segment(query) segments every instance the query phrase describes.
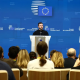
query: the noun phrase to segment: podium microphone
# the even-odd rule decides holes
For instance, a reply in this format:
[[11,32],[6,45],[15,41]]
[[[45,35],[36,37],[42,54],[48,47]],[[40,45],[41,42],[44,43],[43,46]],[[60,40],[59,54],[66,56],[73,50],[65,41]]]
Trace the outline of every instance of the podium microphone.
[[42,30],[43,29],[39,28],[40,32],[40,36],[42,34]]
[[42,34],[41,30],[40,32],[40,36]]

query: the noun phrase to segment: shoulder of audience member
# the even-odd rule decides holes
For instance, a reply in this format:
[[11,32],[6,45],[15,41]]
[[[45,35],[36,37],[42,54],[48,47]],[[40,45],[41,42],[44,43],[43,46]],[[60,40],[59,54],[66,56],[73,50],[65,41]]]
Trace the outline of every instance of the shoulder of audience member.
[[38,59],[36,59],[29,61],[29,62],[27,66],[28,67],[34,65],[38,63]]
[[9,80],[16,80],[12,71],[11,68],[6,62],[0,61],[0,62],[3,66],[3,68],[5,71],[6,69],[9,75]]
[[28,62],[30,63],[28,64],[33,63],[38,61],[38,59],[35,59]]
[[7,62],[11,62],[12,64],[13,60],[11,59],[3,59],[3,61]]
[[54,63],[50,60],[46,59],[47,61],[47,63],[52,64]]

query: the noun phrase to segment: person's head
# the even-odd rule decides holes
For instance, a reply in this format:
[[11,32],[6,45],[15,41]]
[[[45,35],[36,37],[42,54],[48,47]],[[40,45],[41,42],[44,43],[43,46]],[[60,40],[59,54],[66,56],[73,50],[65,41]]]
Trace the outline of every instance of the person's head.
[[40,41],[37,45],[37,52],[40,57],[41,57],[40,60],[40,66],[43,66],[46,62],[45,55],[48,49],[47,43],[43,41]]
[[50,53],[50,59],[55,51],[56,53],[56,50],[52,50]]
[[5,57],[3,55],[3,49],[0,45],[0,58],[1,58]]
[[37,54],[36,53],[32,51],[32,52],[29,53],[30,60],[33,60],[37,58]]
[[15,46],[19,49],[20,51],[20,47],[19,46]]
[[70,48],[69,50],[68,48],[67,55],[67,56],[72,58],[75,59],[76,55],[76,50],[74,48]]
[[54,53],[51,58],[51,59],[53,62],[55,67],[60,67],[58,68],[63,67],[64,67],[64,61],[63,56],[61,52],[56,51],[55,53],[54,51]]
[[30,60],[28,52],[26,49],[23,49],[19,51],[17,59],[17,63],[19,67],[23,68],[27,68],[27,65]]
[[38,25],[39,30],[43,30],[43,23],[41,22],[39,22]]
[[13,46],[9,48],[9,53],[8,54],[9,58],[14,59],[16,59],[18,55],[19,50],[20,49],[15,46]]

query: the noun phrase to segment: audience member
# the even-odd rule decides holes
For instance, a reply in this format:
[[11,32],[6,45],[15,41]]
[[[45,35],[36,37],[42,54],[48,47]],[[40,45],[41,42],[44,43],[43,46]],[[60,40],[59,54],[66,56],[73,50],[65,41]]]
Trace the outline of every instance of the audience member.
[[53,61],[55,68],[63,68],[64,66],[64,61],[63,56],[61,52],[56,51],[56,53],[55,51],[51,58],[52,62]]
[[19,67],[23,68],[27,68],[27,65],[30,60],[28,52],[26,49],[23,49],[19,51],[17,59],[17,63]]
[[48,49],[48,47],[46,43],[47,42],[41,41],[37,44],[37,48],[38,58],[33,60],[28,63],[28,65],[27,70],[32,69],[54,69],[54,63],[52,61],[45,59],[45,55]]
[[64,67],[67,68],[72,68],[74,66],[76,54],[76,50],[74,48],[70,48],[67,52],[67,54],[68,58],[65,58],[64,61]]
[[16,46],[19,50],[20,52],[20,47],[18,46]]
[[56,52],[56,50],[52,50],[50,53],[50,57],[49,60],[51,60],[51,58],[54,52]]
[[0,61],[0,70],[6,70],[8,73],[8,80],[16,80],[12,71],[9,65],[6,63],[2,61]]
[[29,53],[30,60],[33,60],[37,58],[37,54],[36,53],[32,51],[32,52]]
[[57,52],[55,51],[57,50],[52,50],[50,53],[50,59],[52,57],[53,53]]
[[80,55],[79,53],[79,57],[76,61],[73,67],[71,68],[74,69],[80,69]]
[[16,59],[18,55],[19,49],[17,47],[13,46],[9,48],[9,54],[8,52],[9,59],[1,59],[0,57],[0,61],[1,60],[5,62],[12,68],[18,68],[20,71],[20,78],[23,74],[23,72],[21,68],[17,65],[16,60]]

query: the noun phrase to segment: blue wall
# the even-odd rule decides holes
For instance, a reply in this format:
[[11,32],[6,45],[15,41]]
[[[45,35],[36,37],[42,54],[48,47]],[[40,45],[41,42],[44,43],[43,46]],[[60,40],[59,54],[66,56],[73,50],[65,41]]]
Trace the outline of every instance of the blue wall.
[[[41,22],[43,22],[44,26],[44,30],[47,26],[48,28],[47,30],[51,36],[49,51],[49,52],[54,49],[55,49],[62,52],[65,59],[65,57],[67,57],[66,53],[69,48],[75,48],[77,51],[77,57],[79,53],[79,39],[80,31],[79,33],[80,19],[80,0],[0,0],[0,46],[2,46],[4,50],[4,57],[7,58],[8,58],[8,48],[11,46],[20,46],[21,49],[27,49],[29,53],[31,50],[31,44],[29,36],[30,35],[35,31],[34,28],[37,28],[38,24],[36,23]],[[38,12],[35,13],[32,7],[34,5],[40,5],[38,4],[43,4],[40,6],[52,6],[52,16],[37,16]],[[25,28],[22,30],[15,30],[15,28],[22,29],[20,28]],[[43,1],[44,2],[39,2],[39,1]],[[35,6],[34,8],[36,8]],[[66,30],[68,31],[65,31]]]

